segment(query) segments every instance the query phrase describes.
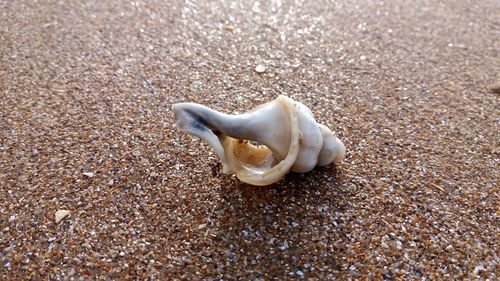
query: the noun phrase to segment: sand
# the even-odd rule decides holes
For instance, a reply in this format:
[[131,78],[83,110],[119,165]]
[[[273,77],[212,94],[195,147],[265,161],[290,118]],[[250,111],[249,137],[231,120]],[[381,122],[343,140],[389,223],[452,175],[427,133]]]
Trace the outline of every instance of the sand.
[[[500,70],[499,1],[359,1],[166,1],[10,1],[0,0],[0,279],[84,280],[97,279],[231,280],[338,279],[498,279],[500,119],[499,94],[494,90]],[[347,146],[347,157],[341,164],[317,169],[307,174],[291,174],[270,187],[253,187],[222,173],[214,151],[204,142],[175,130],[171,104],[178,102],[198,102],[228,113],[243,112],[275,98],[282,93],[311,107],[317,120],[335,130]],[[56,212],[66,215],[56,224]]]

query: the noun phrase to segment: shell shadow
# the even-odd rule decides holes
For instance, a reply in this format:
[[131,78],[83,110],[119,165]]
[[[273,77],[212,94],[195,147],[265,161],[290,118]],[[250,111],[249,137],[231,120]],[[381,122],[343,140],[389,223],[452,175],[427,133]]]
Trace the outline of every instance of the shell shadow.
[[[250,185],[239,181],[236,185],[231,187],[240,191],[242,199],[247,203],[246,207],[258,207],[259,205],[268,203],[280,205],[284,204],[293,197],[299,202],[307,196],[313,194],[318,195],[329,192],[335,192],[333,189],[342,183],[342,176],[340,171],[332,165],[325,167],[318,167],[308,173],[303,174],[295,173],[289,173],[280,181],[271,185],[262,187]],[[315,202],[319,202],[326,198],[322,196],[317,196]]]
[[[307,174],[298,174],[290,173],[281,182],[265,187],[257,187],[242,183],[229,184],[220,191],[224,201],[224,205],[218,206],[217,230],[215,242],[218,248],[226,249],[221,261],[229,263],[243,262],[250,263],[255,268],[261,268],[266,272],[274,272],[277,277],[284,276],[286,269],[281,265],[286,264],[291,266],[290,270],[294,272],[298,270],[307,273],[306,265],[318,261],[319,255],[325,255],[321,259],[322,266],[326,266],[332,270],[340,269],[340,263],[344,248],[337,242],[346,238],[346,230],[335,222],[335,214],[342,212],[348,199],[348,195],[339,188],[343,182],[342,172],[334,166],[316,168]],[[246,277],[258,278],[259,274]]]

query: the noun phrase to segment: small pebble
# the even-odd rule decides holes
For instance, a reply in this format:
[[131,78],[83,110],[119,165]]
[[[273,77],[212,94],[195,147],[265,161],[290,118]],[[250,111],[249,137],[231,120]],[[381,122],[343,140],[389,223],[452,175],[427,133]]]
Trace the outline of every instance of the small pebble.
[[225,26],[224,24],[224,29],[228,31],[233,31],[237,26],[233,24],[226,24]]
[[286,241],[284,242],[283,242],[282,246],[278,247],[282,250],[285,250],[289,248],[288,242]]
[[488,89],[489,89],[490,92],[500,94],[500,73],[498,73],[493,83],[489,85]]
[[70,214],[70,211],[66,210],[58,210],[55,214],[55,222],[58,223],[60,222],[66,217]]
[[94,173],[90,172],[83,172],[83,175],[87,177],[89,177],[89,178],[94,176]]
[[255,71],[258,73],[264,73],[267,69],[267,67],[261,64],[260,64],[255,67]]

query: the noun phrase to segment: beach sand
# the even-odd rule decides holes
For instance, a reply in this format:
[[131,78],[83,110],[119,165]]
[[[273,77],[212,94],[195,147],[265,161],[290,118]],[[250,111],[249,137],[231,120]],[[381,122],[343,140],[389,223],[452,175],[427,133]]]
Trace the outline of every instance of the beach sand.
[[[0,279],[86,280],[95,279],[233,280],[336,279],[498,279],[500,106],[498,93],[491,90],[500,72],[499,1],[472,1],[400,0],[388,1],[220,1],[4,1],[0,1]],[[309,106],[318,121],[333,129],[347,146],[346,159],[338,165],[318,168],[306,174],[288,174],[282,181],[267,187],[253,187],[221,172],[219,161],[209,145],[174,128],[172,103],[197,102],[227,113],[240,113],[275,98],[281,93]]]

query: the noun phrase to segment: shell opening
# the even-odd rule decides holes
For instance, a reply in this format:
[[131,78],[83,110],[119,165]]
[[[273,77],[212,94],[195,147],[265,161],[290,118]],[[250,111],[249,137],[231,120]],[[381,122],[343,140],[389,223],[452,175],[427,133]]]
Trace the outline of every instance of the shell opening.
[[237,171],[242,169],[251,170],[262,173],[268,170],[278,163],[279,161],[270,149],[266,146],[257,142],[253,141],[232,138],[225,136],[222,141],[225,148],[226,154],[225,156],[228,162],[227,164],[230,165],[229,169]]

